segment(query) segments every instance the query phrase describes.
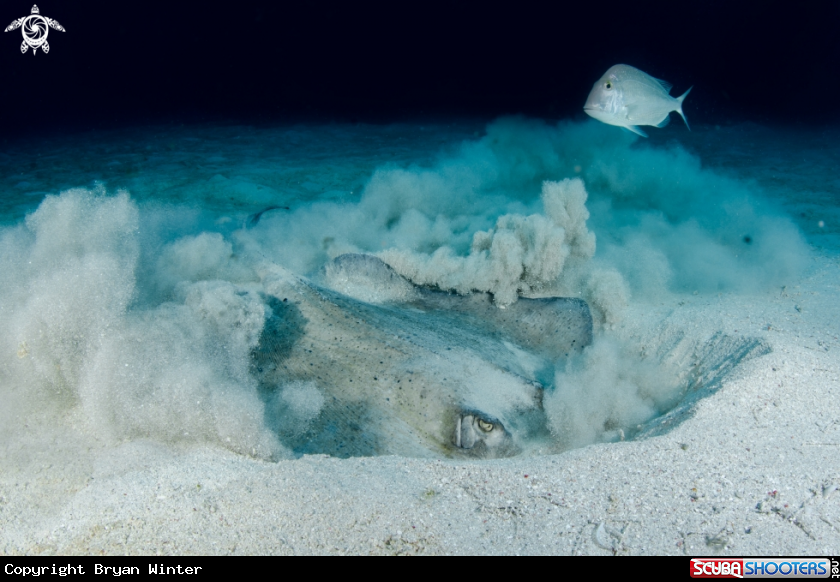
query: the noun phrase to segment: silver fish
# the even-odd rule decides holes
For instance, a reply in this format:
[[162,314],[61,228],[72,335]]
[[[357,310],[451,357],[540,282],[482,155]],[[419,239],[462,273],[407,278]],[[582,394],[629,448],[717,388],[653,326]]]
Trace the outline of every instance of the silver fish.
[[[542,403],[542,386],[551,380],[556,360],[578,351],[592,342],[592,317],[585,301],[569,298],[521,299],[504,310],[495,306],[487,293],[461,296],[413,286],[375,256],[345,254],[326,266],[322,278],[336,288],[388,287],[399,290],[394,300],[374,305],[321,286],[273,264],[266,268],[262,278],[270,311],[258,346],[252,354],[253,370],[267,405],[267,421],[296,454],[328,454],[339,457],[391,454],[426,457],[496,458],[520,454],[531,441],[548,438]],[[282,407],[271,406],[289,385],[300,387],[301,383],[314,384],[320,394],[320,412],[305,430],[290,430],[284,423]]]
[[688,122],[682,110],[682,103],[693,87],[688,89],[684,94],[676,98],[669,95],[671,84],[653,77],[636,68],[626,65],[614,65],[594,84],[583,110],[590,116],[604,123],[622,127],[644,137],[648,135],[638,126],[645,125],[664,127],[670,122],[669,112],[675,111],[680,114],[689,128]]

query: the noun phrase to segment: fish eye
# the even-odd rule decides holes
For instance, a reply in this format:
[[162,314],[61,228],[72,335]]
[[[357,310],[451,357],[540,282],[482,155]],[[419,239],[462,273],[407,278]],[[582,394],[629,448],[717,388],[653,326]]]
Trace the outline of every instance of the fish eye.
[[612,88],[612,84],[609,80],[605,85],[606,89],[610,89]]
[[480,419],[478,419],[478,425],[480,429],[484,432],[488,433],[492,431],[494,429],[494,425],[493,424]]

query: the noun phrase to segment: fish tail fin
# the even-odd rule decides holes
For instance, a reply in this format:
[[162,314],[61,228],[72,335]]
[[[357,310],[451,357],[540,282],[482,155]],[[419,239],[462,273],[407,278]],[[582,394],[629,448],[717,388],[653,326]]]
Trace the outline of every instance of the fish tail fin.
[[690,126],[684,113],[682,110],[682,104],[684,100],[693,88],[693,85],[681,96],[676,98],[679,104],[676,110],[682,117],[687,127],[691,132]]

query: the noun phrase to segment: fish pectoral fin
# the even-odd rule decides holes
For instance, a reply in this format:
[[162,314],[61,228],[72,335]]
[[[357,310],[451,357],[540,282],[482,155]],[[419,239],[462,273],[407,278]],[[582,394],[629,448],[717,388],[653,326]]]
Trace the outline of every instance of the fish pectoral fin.
[[656,125],[656,127],[660,128],[664,128],[666,126],[670,123],[670,114],[668,114],[661,122]]
[[633,125],[628,125],[630,126],[622,126],[622,129],[639,135],[643,137],[648,137],[646,133],[637,126]]
[[641,117],[639,114],[645,115],[647,112],[642,110],[640,106],[636,104],[633,105],[627,106],[624,108],[625,112],[625,119],[629,122],[635,123],[637,119]]

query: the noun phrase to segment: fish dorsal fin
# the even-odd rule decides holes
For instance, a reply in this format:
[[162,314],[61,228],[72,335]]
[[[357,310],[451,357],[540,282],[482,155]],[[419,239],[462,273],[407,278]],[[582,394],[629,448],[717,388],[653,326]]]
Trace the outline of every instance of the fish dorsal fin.
[[670,91],[673,86],[672,84],[666,81],[660,79],[652,78],[658,83],[659,83],[666,92],[670,92]]

